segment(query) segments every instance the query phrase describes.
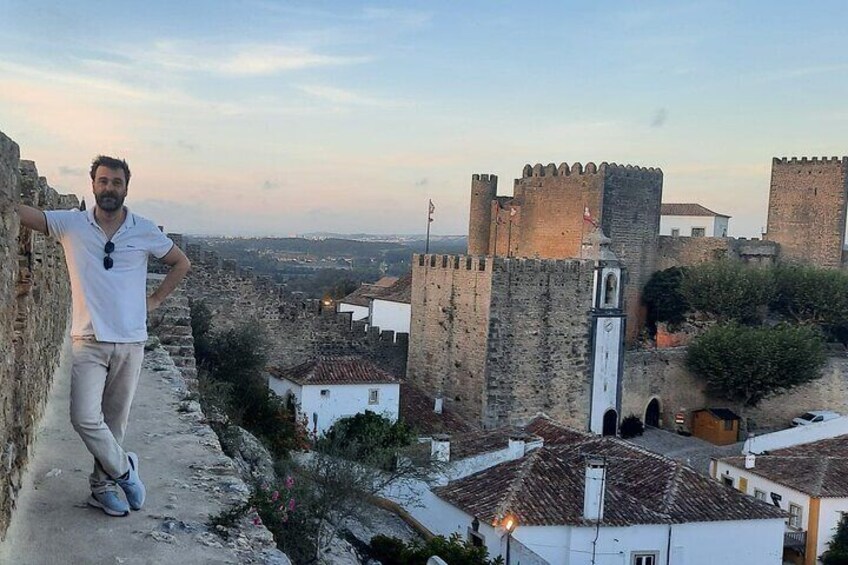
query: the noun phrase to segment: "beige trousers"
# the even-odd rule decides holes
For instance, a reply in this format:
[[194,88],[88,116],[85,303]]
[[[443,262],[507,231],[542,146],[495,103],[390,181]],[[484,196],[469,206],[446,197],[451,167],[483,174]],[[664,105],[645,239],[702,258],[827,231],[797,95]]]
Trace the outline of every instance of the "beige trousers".
[[129,463],[122,446],[131,406],[138,382],[144,353],[144,343],[111,343],[75,338],[73,342],[73,355],[70,408],[71,423],[94,458],[94,469],[90,477],[91,491],[98,492],[115,488],[114,479],[123,475],[129,470]]

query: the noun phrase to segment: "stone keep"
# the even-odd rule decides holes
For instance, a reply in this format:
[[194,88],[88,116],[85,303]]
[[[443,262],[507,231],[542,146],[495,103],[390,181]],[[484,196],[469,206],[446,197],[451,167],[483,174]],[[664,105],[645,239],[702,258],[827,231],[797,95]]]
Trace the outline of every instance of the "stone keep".
[[827,268],[840,268],[843,263],[843,247],[846,225],[846,207],[848,191],[848,158],[789,158],[773,158],[769,202],[766,239],[780,244],[781,260],[801,262]]
[[489,428],[523,423],[542,412],[570,426],[602,433],[605,415],[608,419],[608,431],[616,432],[620,408],[620,373],[625,328],[620,264],[609,250],[609,239],[595,233],[583,250],[588,258],[567,260],[435,255],[416,255],[413,260],[412,313],[407,378],[435,396],[441,395],[450,406],[469,419]]
[[469,229],[468,254],[549,259],[580,258],[583,237],[597,225],[611,240],[610,247],[627,269],[628,277],[623,286],[630,320],[628,340],[633,340],[642,324],[643,314],[639,297],[641,289],[656,269],[663,176],[661,169],[609,163],[563,165],[525,165],[521,178],[514,180],[513,196],[497,196],[498,177],[494,175],[476,174],[472,178]]

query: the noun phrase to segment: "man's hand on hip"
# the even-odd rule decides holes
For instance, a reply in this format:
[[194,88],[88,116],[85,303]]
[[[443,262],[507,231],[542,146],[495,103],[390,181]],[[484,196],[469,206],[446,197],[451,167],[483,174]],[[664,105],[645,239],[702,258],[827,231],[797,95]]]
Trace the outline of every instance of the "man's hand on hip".
[[162,300],[154,296],[147,296],[147,312],[149,313],[153,311],[158,308],[162,304]]

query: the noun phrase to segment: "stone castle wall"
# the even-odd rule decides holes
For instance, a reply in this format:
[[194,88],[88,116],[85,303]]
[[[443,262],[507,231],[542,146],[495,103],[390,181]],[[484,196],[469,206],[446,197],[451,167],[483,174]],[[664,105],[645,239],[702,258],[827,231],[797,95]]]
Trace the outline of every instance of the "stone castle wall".
[[848,358],[843,354],[829,356],[821,378],[781,394],[769,397],[753,408],[712,397],[706,393],[704,383],[693,375],[685,366],[686,347],[662,350],[630,350],[625,353],[624,373],[622,385],[622,417],[634,414],[644,420],[647,405],[655,397],[659,401],[663,426],[674,430],[674,414],[679,411],[691,412],[705,407],[718,407],[729,408],[742,417],[743,421],[752,425],[750,431],[773,428],[786,427],[792,419],[806,411],[826,409],[848,415]]
[[441,394],[449,406],[470,418],[480,422],[483,412],[484,376],[485,372],[492,287],[492,263],[489,258],[440,255],[415,255],[413,259],[411,323],[408,360],[407,379],[434,395]]
[[806,158],[773,158],[770,190],[766,239],[780,244],[782,259],[807,263],[827,268],[840,268],[842,264],[843,246],[846,224],[846,204],[848,200],[848,157],[836,158]]
[[[592,221],[599,224],[612,240],[611,249],[623,263],[627,273],[624,286],[626,306],[629,319],[627,339],[632,342],[638,334],[644,314],[639,297],[641,289],[656,268],[663,176],[659,169],[603,163],[597,167],[594,163],[563,165],[525,165],[521,179],[515,179],[513,197],[496,197],[497,178],[493,175],[473,175],[469,231],[469,253],[544,259],[580,259],[582,239],[593,227],[584,217],[584,211],[588,210]],[[486,222],[488,230],[479,224]]]
[[485,387],[483,424],[487,427],[525,423],[541,412],[578,429],[587,429],[589,419],[591,379],[591,313],[595,262],[587,260],[534,260],[497,258],[493,270]]
[[780,254],[780,245],[773,241],[749,240],[742,238],[696,237],[683,237],[662,236],[658,237],[657,271],[676,266],[689,266],[727,258],[740,260],[746,264],[757,265],[772,265],[776,263]]
[[246,323],[257,324],[263,331],[269,346],[267,351],[269,363],[282,367],[287,367],[302,363],[317,355],[330,354],[361,354],[398,377],[406,373],[406,350],[409,336],[390,332],[380,332],[379,328],[371,328],[366,332],[364,323],[351,321],[351,314],[339,314],[315,301],[291,300],[280,287],[265,277],[258,277],[249,270],[241,269],[234,261],[222,261],[214,252],[202,251],[197,245],[187,245],[193,268],[185,282],[186,292],[190,300],[203,300],[211,310],[213,327],[218,330],[230,328]]
[[68,208],[78,204],[75,197],[58,195],[39,175],[33,163],[19,160],[19,147],[11,140],[0,132],[0,266],[0,402],[0,535],[6,531],[38,423],[41,417],[59,359],[70,316],[70,292],[63,252],[59,244],[42,235],[20,227],[15,208],[19,201],[43,208]]
[[455,410],[487,427],[525,422],[541,411],[583,430],[588,422],[590,377],[589,359],[592,292],[594,269],[592,261],[489,258],[440,255],[416,255],[413,262],[412,319],[407,378],[432,394],[442,393]]

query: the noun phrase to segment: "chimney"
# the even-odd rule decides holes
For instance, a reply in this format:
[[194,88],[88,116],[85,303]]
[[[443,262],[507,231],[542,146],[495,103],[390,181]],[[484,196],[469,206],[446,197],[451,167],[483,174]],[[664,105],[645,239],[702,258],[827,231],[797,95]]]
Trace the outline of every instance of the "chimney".
[[755,454],[751,453],[747,453],[745,457],[745,469],[751,469],[755,468],[755,462],[756,458]]
[[450,436],[446,434],[434,434],[431,440],[431,460],[446,463],[450,462]]
[[435,398],[434,405],[434,412],[437,414],[442,414],[443,410],[443,398],[440,394],[439,396]]
[[584,495],[583,516],[587,521],[599,522],[603,520],[603,513],[605,488],[606,470],[605,462],[602,458],[592,457],[587,460],[585,472],[585,482]]
[[526,446],[526,440],[524,434],[514,434],[509,437],[508,444],[509,459],[514,460],[522,458],[525,454]]

